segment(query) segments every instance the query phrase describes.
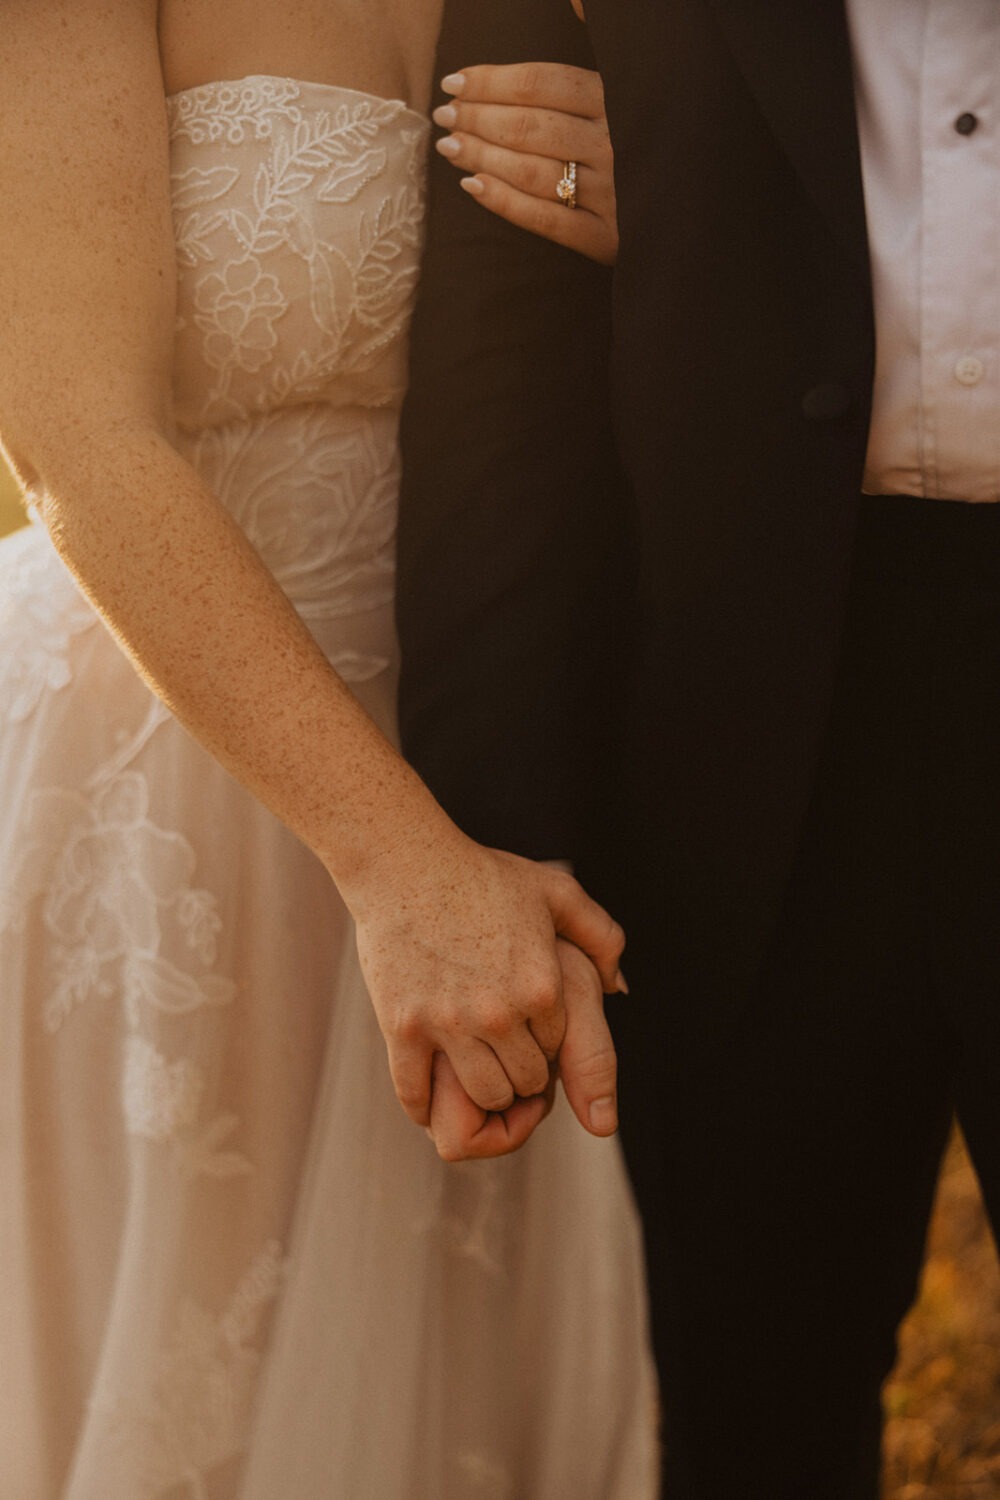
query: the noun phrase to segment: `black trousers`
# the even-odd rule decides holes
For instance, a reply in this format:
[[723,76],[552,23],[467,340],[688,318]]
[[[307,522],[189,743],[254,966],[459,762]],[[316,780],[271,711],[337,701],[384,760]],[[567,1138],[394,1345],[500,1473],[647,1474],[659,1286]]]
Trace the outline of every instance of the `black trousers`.
[[618,1005],[625,1146],[646,1227],[655,1345],[663,1384],[666,1500],[874,1500],[878,1493],[881,1385],[894,1362],[896,1329],[915,1293],[936,1175],[954,1110],[962,1124],[995,1227],[1000,1221],[1000,508],[890,497],[864,502],[839,678],[820,775],[782,917],[756,990],[687,1075],[677,1057],[656,1077],[657,1017],[686,1002],[665,990],[652,942],[627,956],[633,1001]]

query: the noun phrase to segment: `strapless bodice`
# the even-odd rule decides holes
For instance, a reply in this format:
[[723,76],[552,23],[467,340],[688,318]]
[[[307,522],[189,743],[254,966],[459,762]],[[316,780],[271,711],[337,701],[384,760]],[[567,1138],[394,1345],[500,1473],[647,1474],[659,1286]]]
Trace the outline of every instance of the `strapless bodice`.
[[172,190],[179,274],[175,382],[177,417],[185,431],[309,402],[378,407],[399,403],[405,374],[404,339],[419,269],[427,122],[402,104],[339,87],[264,76],[198,86],[168,100]]
[[428,123],[404,104],[333,86],[262,76],[198,86],[170,97],[168,110],[178,281],[174,382],[178,445],[238,521],[339,670],[354,681],[371,675],[387,663],[398,473],[397,430],[406,372],[406,336],[419,272]]

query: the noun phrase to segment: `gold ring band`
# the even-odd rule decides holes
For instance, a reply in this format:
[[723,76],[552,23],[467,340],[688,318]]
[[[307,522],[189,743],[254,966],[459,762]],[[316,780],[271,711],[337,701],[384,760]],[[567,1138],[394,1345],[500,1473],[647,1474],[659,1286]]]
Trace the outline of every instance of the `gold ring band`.
[[575,161],[566,161],[564,165],[564,175],[557,185],[556,190],[557,197],[564,207],[571,209],[577,209],[577,187],[578,165]]

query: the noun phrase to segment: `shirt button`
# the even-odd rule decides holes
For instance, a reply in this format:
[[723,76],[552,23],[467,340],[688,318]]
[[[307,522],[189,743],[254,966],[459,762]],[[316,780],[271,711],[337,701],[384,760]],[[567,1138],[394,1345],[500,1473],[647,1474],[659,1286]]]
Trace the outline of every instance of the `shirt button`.
[[957,381],[966,386],[975,386],[980,382],[984,374],[984,366],[981,360],[974,356],[968,355],[961,358],[957,361],[954,371]]
[[977,129],[979,122],[977,117],[974,113],[968,112],[962,112],[954,122],[954,128],[960,135],[967,136],[971,135]]

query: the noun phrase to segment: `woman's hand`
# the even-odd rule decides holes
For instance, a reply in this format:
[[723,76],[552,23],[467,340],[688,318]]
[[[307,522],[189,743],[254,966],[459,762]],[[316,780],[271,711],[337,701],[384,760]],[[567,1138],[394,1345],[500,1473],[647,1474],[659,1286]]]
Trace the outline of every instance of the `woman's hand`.
[[[434,121],[451,132],[437,142],[437,150],[465,174],[461,185],[486,208],[516,225],[610,266],[617,259],[618,235],[612,149],[606,120],[602,82],[598,73],[560,64],[529,63],[506,66],[475,66],[443,79],[442,88],[453,100],[434,111]],[[575,190],[571,190],[572,175],[571,164],[575,164]]]
[[412,838],[400,841],[356,881],[341,885],[357,921],[359,955],[389,1055],[390,1070],[400,1102],[417,1124],[431,1122],[431,1066],[436,1052],[445,1054],[463,1091],[478,1112],[477,1130],[487,1114],[503,1114],[519,1100],[546,1094],[557,1057],[570,1101],[583,1127],[598,1135],[611,1134],[617,1125],[615,1057],[603,1010],[603,991],[624,987],[618,966],[624,939],[620,928],[568,874],[549,866],[481,847],[433,817],[414,826]]

